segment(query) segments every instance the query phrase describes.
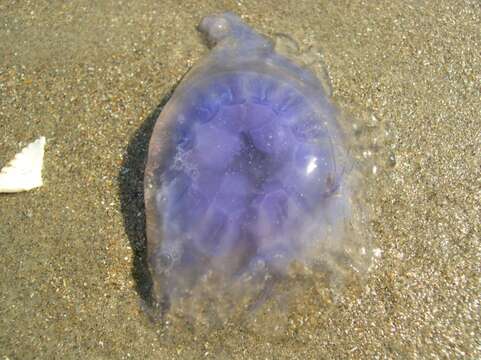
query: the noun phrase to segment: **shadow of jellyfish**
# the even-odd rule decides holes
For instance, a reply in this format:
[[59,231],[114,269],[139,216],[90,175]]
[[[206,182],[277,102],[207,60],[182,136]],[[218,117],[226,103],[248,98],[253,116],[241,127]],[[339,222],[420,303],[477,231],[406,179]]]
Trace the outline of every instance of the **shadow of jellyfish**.
[[162,100],[158,106],[152,111],[129,141],[118,176],[118,182],[120,194],[121,209],[123,218],[124,225],[133,253],[132,276],[135,282],[136,290],[144,304],[148,306],[152,304],[151,297],[152,278],[148,268],[147,257],[147,247],[145,225],[144,184],[144,173],[148,152],[149,141],[156,121],[163,107],[167,102],[171,95],[170,91]]

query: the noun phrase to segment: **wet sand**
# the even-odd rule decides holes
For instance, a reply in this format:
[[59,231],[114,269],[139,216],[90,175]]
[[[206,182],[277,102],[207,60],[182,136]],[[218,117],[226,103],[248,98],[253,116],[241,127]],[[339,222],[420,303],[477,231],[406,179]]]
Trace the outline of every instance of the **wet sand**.
[[[7,359],[56,358],[166,359],[213,358],[259,359],[380,358],[479,358],[481,354],[480,308],[481,168],[481,61],[479,56],[481,11],[478,1],[338,1],[206,1],[138,1],[134,2],[80,1],[0,2],[0,166],[12,158],[21,146],[43,134],[47,139],[43,187],[28,193],[0,196],[0,357]],[[294,37],[303,47],[321,49],[331,78],[334,100],[361,125],[378,172],[368,178],[373,244],[379,254],[360,289],[347,289],[333,302],[317,311],[308,306],[291,315],[285,338],[273,341],[234,326],[198,335],[185,328],[173,341],[161,338],[159,325],[150,323],[140,305],[148,290],[148,277],[144,265],[144,225],[142,175],[148,137],[161,106],[183,74],[208,51],[195,26],[204,15],[223,10],[234,10],[259,31],[269,35],[281,32]],[[388,132],[378,144],[368,132],[373,127]],[[363,159],[361,148],[355,156]]]

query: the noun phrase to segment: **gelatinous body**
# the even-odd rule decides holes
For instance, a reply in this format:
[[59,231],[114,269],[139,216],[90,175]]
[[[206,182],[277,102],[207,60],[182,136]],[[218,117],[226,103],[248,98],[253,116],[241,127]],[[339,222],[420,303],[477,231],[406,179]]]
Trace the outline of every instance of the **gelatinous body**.
[[221,282],[224,289],[242,282],[244,288],[260,277],[285,274],[293,261],[308,266],[319,253],[315,251],[328,242],[336,241],[349,214],[349,193],[342,181],[346,160],[336,120],[336,111],[326,97],[316,76],[275,52],[270,41],[252,30],[232,13],[206,17],[199,26],[215,46],[209,55],[189,73],[178,87],[158,119],[151,139],[145,181],[149,262],[154,283],[155,297],[168,297],[171,302],[193,294],[200,283],[210,276]]

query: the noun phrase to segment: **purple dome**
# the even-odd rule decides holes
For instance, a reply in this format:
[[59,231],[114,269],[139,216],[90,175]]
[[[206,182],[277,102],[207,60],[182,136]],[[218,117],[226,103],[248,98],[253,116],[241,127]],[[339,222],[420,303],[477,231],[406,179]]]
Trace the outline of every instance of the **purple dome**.
[[180,84],[158,119],[151,140],[145,182],[149,260],[155,285],[162,294],[175,298],[187,295],[202,275],[211,272],[221,274],[223,279],[233,280],[250,273],[261,261],[264,271],[283,274],[294,259],[308,265],[310,248],[321,242],[325,228],[349,215],[348,197],[340,185],[345,158],[340,158],[343,151],[334,109],[327,99],[317,78],[308,70],[299,67],[274,51],[269,40],[255,32],[234,15],[229,13],[205,18],[200,27],[216,45],[208,57],[193,69]]

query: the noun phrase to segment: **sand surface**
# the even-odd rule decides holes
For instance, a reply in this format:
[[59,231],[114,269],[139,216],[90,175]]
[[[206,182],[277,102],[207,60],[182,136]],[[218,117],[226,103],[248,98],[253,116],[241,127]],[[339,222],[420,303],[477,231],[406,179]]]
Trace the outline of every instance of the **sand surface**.
[[[47,140],[43,187],[28,193],[0,196],[0,359],[181,359],[200,358],[267,359],[480,358],[481,166],[481,7],[478,0],[456,1],[194,1],[0,1],[0,166],[6,164],[23,145],[43,134]],[[372,157],[377,172],[370,176],[366,209],[370,209],[374,248],[378,256],[361,288],[348,290],[318,311],[308,306],[290,315],[286,335],[273,341],[254,332],[233,326],[197,335],[189,329],[179,329],[179,337],[165,340],[156,324],[150,323],[139,305],[147,289],[144,266],[144,225],[142,173],[148,138],[160,106],[186,71],[208,51],[195,27],[204,15],[223,10],[235,11],[259,31],[269,35],[281,32],[290,35],[305,48],[321,49],[332,83],[334,100],[363,125],[363,139],[372,145],[354,155]],[[387,135],[377,143],[374,138],[381,127]]]

